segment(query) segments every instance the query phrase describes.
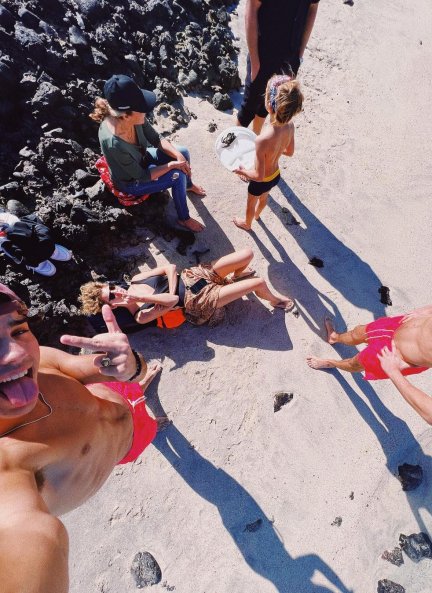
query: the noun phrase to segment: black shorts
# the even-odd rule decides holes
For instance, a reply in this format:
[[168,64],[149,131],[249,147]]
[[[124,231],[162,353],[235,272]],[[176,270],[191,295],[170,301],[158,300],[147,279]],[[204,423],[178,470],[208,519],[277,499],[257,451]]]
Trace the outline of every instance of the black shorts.
[[279,183],[280,179],[280,173],[275,178],[270,181],[263,181],[261,182],[251,181],[248,186],[248,193],[256,197],[260,196],[264,193],[268,192]]

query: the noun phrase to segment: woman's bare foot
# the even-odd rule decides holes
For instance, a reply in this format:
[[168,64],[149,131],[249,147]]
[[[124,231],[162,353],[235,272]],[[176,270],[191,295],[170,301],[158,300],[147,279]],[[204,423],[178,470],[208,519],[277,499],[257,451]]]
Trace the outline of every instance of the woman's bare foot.
[[337,342],[338,340],[338,335],[334,328],[332,319],[328,316],[325,316],[324,321],[327,334],[327,340],[329,344],[333,344]]
[[203,187],[194,183],[189,187],[187,188],[187,192],[193,193],[198,196],[201,197],[202,197],[206,196],[206,192]]
[[139,383],[142,388],[144,394],[148,387],[155,377],[159,374],[162,369],[162,365],[158,362],[148,364],[147,368],[147,372],[145,376]]
[[278,301],[274,302],[271,303],[273,307],[278,308],[280,308],[288,312],[294,309],[295,305],[295,303],[292,299],[288,298],[285,298]]
[[206,227],[194,219],[190,218],[186,220],[178,220],[179,224],[185,227],[193,232],[200,232]]
[[238,219],[239,218],[234,218],[232,222],[239,228],[246,231],[250,231],[251,230],[251,226],[247,225],[246,221]]
[[318,358],[312,356],[308,356],[306,359],[307,363],[311,368],[315,369],[319,369],[334,368],[334,363],[332,363],[332,361],[324,359]]

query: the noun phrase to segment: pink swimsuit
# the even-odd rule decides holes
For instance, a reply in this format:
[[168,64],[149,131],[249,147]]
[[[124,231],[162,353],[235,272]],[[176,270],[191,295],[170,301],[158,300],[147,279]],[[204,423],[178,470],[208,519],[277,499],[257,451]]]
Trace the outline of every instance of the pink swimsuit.
[[[380,318],[366,325],[367,341],[368,346],[358,354],[358,359],[365,369],[364,379],[369,381],[374,380],[388,379],[387,374],[382,370],[380,362],[377,356],[386,345],[392,351],[391,344],[395,332],[400,326],[404,316],[399,316],[395,317],[388,317]],[[428,369],[428,367],[411,367],[400,370],[403,375],[418,374]]]

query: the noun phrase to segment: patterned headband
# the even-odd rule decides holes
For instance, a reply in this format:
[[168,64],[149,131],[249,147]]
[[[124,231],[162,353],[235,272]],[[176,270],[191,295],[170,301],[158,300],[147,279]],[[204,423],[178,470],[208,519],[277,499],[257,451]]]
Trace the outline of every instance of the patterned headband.
[[277,107],[276,104],[276,100],[279,87],[282,83],[288,82],[292,80],[291,76],[285,75],[278,75],[272,77],[270,86],[269,91],[269,102],[272,109],[275,113]]

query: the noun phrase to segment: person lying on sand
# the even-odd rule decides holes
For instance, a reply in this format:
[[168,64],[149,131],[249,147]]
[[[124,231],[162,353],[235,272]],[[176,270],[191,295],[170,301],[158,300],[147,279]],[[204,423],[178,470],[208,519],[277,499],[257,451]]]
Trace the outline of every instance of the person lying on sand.
[[23,301],[4,285],[0,284],[0,549],[1,592],[30,591],[34,593],[66,593],[68,589],[68,537],[64,524],[56,517],[79,506],[94,494],[106,480],[116,464],[130,462],[138,457],[155,436],[158,423],[147,414],[140,379],[145,388],[160,370],[160,365],[148,367],[142,356],[131,349],[125,335],[120,332],[110,308],[104,306],[103,315],[109,332],[90,338],[62,335],[61,342],[66,345],[93,350],[99,354],[75,356],[54,348],[40,347],[28,324],[27,308]]
[[234,218],[233,222],[238,227],[247,231],[251,230],[253,219],[258,220],[267,203],[269,191],[278,184],[280,180],[279,159],[281,155],[294,156],[294,137],[295,129],[291,119],[302,110],[303,96],[298,82],[285,75],[271,77],[267,85],[266,94],[266,107],[270,115],[270,126],[262,132],[256,140],[256,146],[255,169],[247,170],[241,167],[233,171],[244,180],[249,181],[246,214],[245,219]]
[[99,141],[110,171],[112,181],[116,189],[135,196],[154,193],[170,188],[178,216],[178,223],[194,232],[203,231],[204,225],[190,217],[187,202],[187,191],[192,192],[201,197],[205,196],[205,190],[191,180],[190,154],[186,148],[174,145],[160,136],[148,121],[147,116],[153,109],[156,103],[156,96],[153,92],[142,89],[129,77],[124,75],[115,75],[105,82],[104,91],[105,98],[96,98],[94,111],[89,117],[100,123],[99,132]]
[[352,373],[365,371],[364,380],[373,380],[390,379],[404,398],[425,421],[432,425],[432,398],[406,380],[405,375],[418,374],[432,367],[432,305],[420,308],[404,316],[381,318],[366,325],[357,326],[353,330],[342,333],[337,333],[330,318],[325,319],[327,341],[331,344],[340,343],[352,346],[366,343],[367,347],[352,358],[343,360],[323,359],[311,356],[306,359],[312,369],[338,368]]
[[130,285],[122,285],[103,282],[89,282],[82,286],[80,300],[82,304],[82,312],[87,315],[98,314],[105,303],[113,308],[122,307],[127,308],[139,324],[147,324],[159,318],[162,322],[159,327],[176,327],[186,320],[198,326],[212,321],[217,311],[226,305],[253,292],[260,298],[266,300],[274,307],[290,311],[294,306],[294,301],[269,288],[265,280],[259,277],[254,277],[255,271],[248,267],[254,255],[250,247],[222,257],[209,264],[203,264],[185,269],[178,274],[175,265],[169,264],[138,274],[132,278]]

